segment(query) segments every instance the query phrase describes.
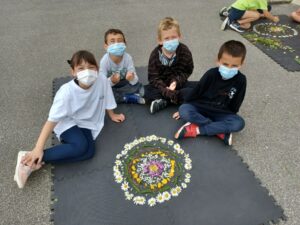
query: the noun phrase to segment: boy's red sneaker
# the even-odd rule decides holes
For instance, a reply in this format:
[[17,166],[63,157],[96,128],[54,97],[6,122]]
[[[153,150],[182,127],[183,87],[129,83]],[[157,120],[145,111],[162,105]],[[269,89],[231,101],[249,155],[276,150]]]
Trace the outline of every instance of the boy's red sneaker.
[[175,137],[177,139],[179,139],[191,137],[196,137],[198,133],[197,134],[197,129],[199,129],[199,126],[195,124],[189,122],[185,124],[176,132]]
[[223,140],[225,144],[231,146],[232,144],[232,133],[227,134],[221,133],[223,134],[219,134],[215,135],[220,139]]

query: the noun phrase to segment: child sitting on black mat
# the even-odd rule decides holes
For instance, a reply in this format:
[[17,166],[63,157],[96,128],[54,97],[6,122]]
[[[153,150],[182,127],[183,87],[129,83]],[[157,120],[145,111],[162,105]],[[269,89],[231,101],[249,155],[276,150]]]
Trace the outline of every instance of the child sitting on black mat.
[[179,25],[177,21],[169,16],[160,21],[158,29],[158,45],[152,52],[149,59],[148,68],[148,75],[149,85],[145,86],[145,96],[146,100],[151,101],[150,112],[152,114],[166,107],[170,103],[177,104],[182,102],[184,93],[188,88],[189,84],[187,82],[188,78],[192,73],[194,68],[192,55],[188,47],[180,42],[181,38],[181,34]]
[[107,77],[112,87],[115,99],[117,103],[126,103],[145,104],[145,101],[143,97],[144,93],[144,87],[139,81],[135,68],[132,57],[126,52],[126,42],[124,33],[118,29],[110,29],[105,32],[104,38],[104,47],[107,52],[100,61],[100,67],[99,74]]
[[[71,69],[71,73],[74,79],[62,85],[56,94],[51,107],[48,118],[43,127],[36,144],[32,151],[19,151],[14,179],[16,181],[19,188],[23,188],[28,178],[32,172],[41,168],[43,164],[42,162],[49,163],[64,163],[75,162],[85,160],[92,158],[95,152],[95,140],[101,131],[104,125],[105,112],[107,112],[111,120],[115,122],[121,122],[125,120],[124,114],[116,114],[113,110],[117,106],[109,83],[106,78],[102,76],[98,76],[98,66],[93,54],[87,51],[79,51],[74,54],[69,62]],[[61,144],[45,149],[44,149],[46,142],[53,130],[61,142]]]
[[246,53],[246,48],[240,41],[231,40],[224,43],[219,50],[217,62],[218,66],[209,70],[205,73],[191,93],[186,98],[186,102],[179,107],[179,112],[173,113],[173,118],[177,119],[182,118],[186,123],[176,132],[175,137],[177,139],[191,137],[195,137],[198,135],[204,135],[211,136],[216,135],[228,145],[232,145],[232,132],[237,132],[243,129],[245,125],[244,119],[237,114],[242,103],[246,92],[246,77],[239,71],[244,61]]

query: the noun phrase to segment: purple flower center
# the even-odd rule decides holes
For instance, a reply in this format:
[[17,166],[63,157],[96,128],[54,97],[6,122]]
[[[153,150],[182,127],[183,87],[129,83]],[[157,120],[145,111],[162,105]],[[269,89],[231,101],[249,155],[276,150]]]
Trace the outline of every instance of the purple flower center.
[[156,161],[151,161],[146,165],[144,166],[143,171],[145,173],[149,174],[152,178],[157,176],[161,176],[162,173],[164,168],[164,164],[160,162]]

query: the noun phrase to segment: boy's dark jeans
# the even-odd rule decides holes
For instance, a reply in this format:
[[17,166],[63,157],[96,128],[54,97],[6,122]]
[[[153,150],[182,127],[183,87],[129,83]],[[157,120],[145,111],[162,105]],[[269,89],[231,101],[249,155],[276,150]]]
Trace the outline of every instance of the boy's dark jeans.
[[182,104],[179,108],[179,113],[181,118],[187,122],[190,122],[198,125],[200,130],[200,135],[204,135],[211,136],[218,134],[226,133],[237,132],[243,129],[245,125],[243,118],[236,114],[224,113],[220,112],[216,112],[205,110],[192,104]]

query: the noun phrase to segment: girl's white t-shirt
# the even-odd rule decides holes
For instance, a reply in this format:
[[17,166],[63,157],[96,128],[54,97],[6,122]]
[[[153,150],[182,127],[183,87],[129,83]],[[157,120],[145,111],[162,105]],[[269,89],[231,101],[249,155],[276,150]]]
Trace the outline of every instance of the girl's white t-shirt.
[[110,84],[106,77],[100,74],[94,84],[87,90],[83,89],[73,80],[61,86],[56,94],[49,113],[48,121],[57,122],[54,131],[59,139],[61,134],[68,129],[76,125],[81,128],[86,128],[91,130],[94,141],[104,126],[105,109],[111,110],[117,107]]

